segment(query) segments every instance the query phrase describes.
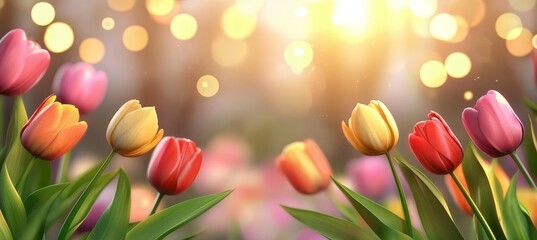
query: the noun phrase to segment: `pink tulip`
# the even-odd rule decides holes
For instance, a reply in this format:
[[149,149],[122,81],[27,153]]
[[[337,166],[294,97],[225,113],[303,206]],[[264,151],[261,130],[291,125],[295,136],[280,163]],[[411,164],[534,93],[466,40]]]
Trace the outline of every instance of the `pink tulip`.
[[354,189],[367,197],[375,199],[379,199],[391,192],[395,187],[389,164],[384,157],[376,156],[368,156],[361,158],[352,160],[347,163],[346,168],[346,174],[349,178]]
[[463,111],[462,118],[464,127],[472,140],[482,151],[493,157],[500,157],[511,153],[517,149],[522,142],[524,134],[524,128],[521,122],[505,98],[498,91],[490,90],[487,94],[478,99],[474,108],[467,108]]
[[54,80],[53,91],[57,93],[59,101],[75,105],[82,113],[88,113],[94,111],[102,102],[105,96],[108,82],[106,73],[100,71],[96,71],[92,65],[84,62],[80,62],[73,65],[69,63],[63,64],[57,71]]
[[410,134],[408,139],[410,147],[414,155],[425,168],[435,174],[448,174],[454,171],[461,163],[463,159],[463,149],[461,144],[442,117],[438,113],[431,111],[426,121],[421,121],[416,124],[412,133]]
[[161,140],[155,149],[151,157],[147,174],[150,182],[160,193],[168,195],[176,195],[186,190],[192,183],[196,177],[201,166],[203,156],[200,148],[198,148],[194,142],[188,139],[171,137],[167,136]]
[[47,50],[41,49],[39,45],[33,41],[27,40],[25,32],[21,29],[14,29],[7,33],[0,41],[0,94],[10,96],[14,96],[22,94],[28,91],[41,79],[48,67],[50,62],[50,56]]

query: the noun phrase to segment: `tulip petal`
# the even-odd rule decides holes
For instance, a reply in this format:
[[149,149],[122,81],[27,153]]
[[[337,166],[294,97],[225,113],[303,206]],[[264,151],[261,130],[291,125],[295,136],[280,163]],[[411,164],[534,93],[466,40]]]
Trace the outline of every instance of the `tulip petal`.
[[62,80],[63,76],[65,76],[71,67],[73,65],[69,63],[64,63],[59,67],[54,76],[53,82],[52,89],[56,94],[60,92],[62,87],[63,82]]
[[106,134],[107,140],[108,141],[110,145],[114,146],[112,135],[114,134],[114,131],[119,123],[121,122],[125,115],[129,113],[142,108],[138,100],[130,100],[123,104],[118,110],[112,118],[107,128]]
[[18,83],[11,88],[12,94],[10,95],[18,95],[27,91],[35,85],[37,84],[44,74],[50,63],[50,56],[48,51],[44,50],[40,50],[26,56],[24,67],[20,74],[18,79]]
[[[362,145],[356,137],[351,129],[342,121],[342,129],[344,134],[348,141],[349,142],[350,142],[353,147],[362,153],[366,155],[379,155],[378,153],[369,151],[369,149]],[[350,120],[349,118],[349,122],[350,124]]]
[[166,180],[170,178],[170,177],[178,167],[180,160],[179,150],[180,150],[179,146],[177,142],[174,138],[166,137],[166,139],[161,140],[153,152],[155,156],[151,158],[149,169],[151,169],[151,173],[148,177],[154,182],[159,184],[153,184],[162,186]]
[[50,160],[54,160],[60,157],[73,148],[81,140],[85,133],[87,129],[87,123],[83,121],[81,122],[77,122],[66,127],[61,130],[56,136],[49,146],[39,156],[44,159]]
[[185,191],[193,182],[196,178],[198,174],[201,167],[202,161],[203,156],[200,149],[198,147],[197,150],[189,156],[189,159],[185,161],[183,165],[180,169],[179,175],[176,181],[174,194],[178,194]]
[[365,147],[367,148],[369,153],[375,153],[375,155],[379,155],[385,153],[393,146],[392,137],[392,133],[390,133],[390,129],[384,121],[380,114],[374,109],[359,103],[352,114],[349,124],[359,142]]
[[0,41],[0,59],[2,63],[0,66],[0,92],[7,94],[9,90],[18,78],[22,71],[24,67],[24,62],[26,46],[26,35],[22,29],[16,29],[7,33]]
[[462,114],[463,125],[471,139],[475,143],[477,147],[491,156],[494,157],[504,156],[505,154],[496,150],[489,142],[482,132],[479,123],[479,112],[472,108],[465,108]]
[[61,119],[57,126],[57,128],[63,128],[71,124],[75,123],[79,121],[79,113],[78,109],[74,106],[69,104],[62,104],[61,107]]
[[[463,156],[462,155],[463,150],[462,147],[456,138],[448,132],[446,132],[446,128],[441,121],[437,119],[433,119],[426,122],[425,127],[426,139],[429,143],[442,157],[446,159],[450,159],[451,161],[458,160],[462,161]],[[461,163],[459,162],[457,163],[453,163],[457,166]]]
[[283,154],[276,159],[276,163],[278,167],[284,174],[288,179],[292,186],[298,191],[305,194],[311,194],[317,192],[317,186],[311,183],[316,178],[313,176],[311,176],[311,171],[306,171],[309,169],[304,166],[302,162],[288,157]]
[[391,113],[385,105],[380,101],[376,100],[371,102],[369,105],[370,107],[374,107],[380,114],[384,120],[384,121],[390,129],[390,133],[392,134],[392,148],[398,142],[399,134],[398,128],[396,123]]
[[54,103],[42,109],[39,114],[36,115],[32,121],[27,123],[23,129],[21,136],[21,140],[23,144],[28,150],[36,155],[43,152],[47,148],[51,141],[44,141],[45,139],[49,139],[57,135],[58,131],[60,131],[56,127],[61,120],[61,104],[55,101]]
[[128,157],[134,157],[142,155],[149,151],[157,145],[162,138],[164,134],[164,133],[163,129],[160,129],[154,137],[152,141],[142,146],[141,146],[137,149],[130,151],[117,151],[122,155]]
[[[305,150],[307,154],[310,158],[312,162],[315,166],[318,171],[324,173],[320,175],[324,176],[329,179],[332,174],[331,166],[330,165],[326,159],[327,159],[325,155],[316,142],[310,139],[308,139],[304,141],[305,146]],[[331,180],[327,179],[326,179],[321,182],[329,181]]]
[[409,144],[412,151],[416,157],[425,168],[432,172],[436,174],[447,174],[455,168],[451,162],[443,158],[431,145],[431,144],[421,137],[411,134],[409,137]]

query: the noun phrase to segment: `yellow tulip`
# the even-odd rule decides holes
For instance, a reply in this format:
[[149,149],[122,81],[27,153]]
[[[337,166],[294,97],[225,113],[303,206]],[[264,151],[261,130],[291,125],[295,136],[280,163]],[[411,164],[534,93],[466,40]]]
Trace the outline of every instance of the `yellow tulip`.
[[87,128],[87,123],[83,121],[79,121],[79,114],[78,110],[75,106],[68,104],[63,104],[59,102],[55,102],[57,96],[51,95],[44,100],[21,130],[21,143],[30,153],[42,159],[49,160],[54,160],[60,157],[73,148],[81,139],[85,133]]
[[112,146],[113,150],[121,155],[128,157],[133,157],[143,155],[152,149],[160,141],[164,134],[162,129],[159,130],[157,114],[154,107],[142,107],[138,100],[130,100],[123,105],[116,113],[111,120],[107,129],[106,136],[108,143]]
[[377,100],[373,100],[367,105],[358,103],[352,112],[347,125],[343,120],[342,123],[342,129],[348,141],[359,151],[366,155],[381,155],[386,153],[395,146],[399,137],[398,129],[394,119],[390,112],[382,102]]

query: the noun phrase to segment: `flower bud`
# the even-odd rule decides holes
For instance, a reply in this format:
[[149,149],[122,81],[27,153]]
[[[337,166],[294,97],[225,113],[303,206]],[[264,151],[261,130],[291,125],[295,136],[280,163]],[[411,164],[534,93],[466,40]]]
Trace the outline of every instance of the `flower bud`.
[[287,178],[293,187],[298,191],[305,194],[313,194],[321,191],[327,188],[331,181],[332,170],[324,154],[314,140],[308,139],[303,142],[295,142],[288,145],[284,148],[280,156],[276,160],[276,165],[283,173]]
[[466,131],[476,146],[491,157],[500,157],[511,153],[517,149],[522,142],[524,134],[524,128],[521,122],[505,98],[498,91],[490,90],[487,94],[478,99],[474,108],[467,108],[463,111],[462,118],[463,124]]
[[412,151],[415,156],[426,169],[436,174],[448,174],[452,172],[459,166],[463,159],[463,150],[462,146],[445,121],[438,113],[431,111],[428,116],[429,120],[418,122],[415,126],[413,131],[409,136],[409,144]]
[[399,135],[397,126],[390,112],[382,102],[377,100],[373,100],[367,105],[358,103],[355,107],[348,121],[348,125],[342,120],[342,129],[347,139],[357,150],[366,155],[381,155],[392,149],[397,143]]
[[14,96],[22,94],[28,91],[42,78],[50,63],[50,56],[48,52],[40,47],[37,43],[27,40],[25,32],[21,29],[14,29],[7,33],[0,41],[0,94],[10,96]]
[[78,110],[75,106],[68,104],[63,104],[59,102],[55,102],[56,96],[52,95],[43,101],[24,126],[21,131],[21,143],[30,153],[42,159],[49,160],[55,160],[70,150],[81,140],[87,129],[87,123],[83,121],[79,121],[79,114]]
[[196,177],[200,169],[203,157],[201,149],[197,147],[193,141],[184,138],[164,137],[154,150],[149,164],[147,173],[149,181],[155,189],[156,189],[161,193],[168,195],[176,195],[181,193],[188,189]]
[[73,65],[69,63],[63,64],[57,71],[54,79],[53,90],[57,93],[59,101],[75,105],[79,109],[81,113],[88,113],[94,111],[103,101],[106,91],[108,82],[106,73],[100,71],[96,71],[92,65],[84,62],[80,62]]
[[138,100],[130,100],[123,105],[116,113],[111,120],[106,131],[106,137],[108,142],[115,152],[127,157],[133,157],[143,155],[149,151],[162,139],[163,133],[162,129],[159,130],[157,114],[154,107],[142,107]]

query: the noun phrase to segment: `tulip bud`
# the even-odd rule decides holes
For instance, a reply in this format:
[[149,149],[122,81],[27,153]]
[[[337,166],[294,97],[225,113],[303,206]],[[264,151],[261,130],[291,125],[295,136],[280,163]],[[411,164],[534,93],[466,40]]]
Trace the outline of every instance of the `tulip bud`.
[[159,192],[168,195],[176,195],[181,193],[188,189],[196,177],[201,166],[203,155],[201,149],[197,147],[193,141],[184,138],[164,137],[154,150],[149,163],[147,175],[150,182]]
[[62,102],[73,104],[83,113],[88,113],[93,111],[100,105],[104,98],[108,84],[107,75],[101,71],[96,71],[92,65],[84,62],[80,62],[73,65],[69,63],[67,63],[61,66],[56,73],[54,80],[53,89],[58,94],[58,99]]
[[517,149],[522,142],[524,134],[524,128],[521,122],[505,98],[498,91],[490,90],[487,94],[478,99],[474,108],[467,108],[463,111],[462,118],[463,124],[466,131],[476,146],[491,157],[500,157],[511,153]]
[[143,107],[140,105],[138,100],[130,100],[123,105],[116,113],[111,120],[106,131],[106,137],[113,150],[121,155],[128,157],[134,157],[142,155],[149,151],[162,139],[163,133],[162,129],[159,130],[157,114],[154,107]]
[[305,194],[313,194],[321,191],[327,188],[331,181],[332,170],[324,154],[314,140],[308,139],[303,142],[295,142],[288,145],[284,148],[280,156],[276,160],[276,165],[283,173],[287,178],[293,187],[298,191]]
[[[493,172],[493,168],[490,163],[482,161],[482,166],[490,184],[493,195],[496,195],[494,189],[496,189],[496,182],[493,177],[497,177],[504,195],[506,194],[510,183],[509,177],[502,168],[498,165],[495,166],[495,172]],[[455,182],[450,175],[445,175],[444,181],[454,201],[460,210],[468,215],[472,215],[473,212],[469,204],[461,191]],[[469,192],[469,189],[465,178],[463,168],[460,164],[453,172],[455,176],[459,179],[466,191]]]
[[53,160],[58,158],[73,148],[81,139],[85,133],[87,128],[87,123],[83,121],[79,121],[79,114],[78,110],[75,106],[68,104],[63,104],[59,102],[55,102],[56,96],[52,95],[43,101],[24,126],[21,131],[21,143],[30,153],[42,159],[49,160]]
[[398,140],[399,135],[397,126],[390,112],[382,102],[377,100],[373,100],[367,105],[358,103],[355,107],[348,121],[348,127],[343,120],[342,125],[343,132],[349,142],[359,151],[366,155],[381,155],[386,153],[394,147]]
[[455,170],[456,167],[459,166],[463,158],[463,150],[462,146],[445,121],[438,113],[431,111],[428,116],[429,120],[418,122],[415,126],[413,132],[409,136],[409,144],[412,151],[415,156],[426,169],[436,174],[448,174]]
[[21,29],[14,29],[7,33],[0,41],[0,94],[10,96],[14,96],[22,94],[28,91],[42,78],[50,63],[50,56],[48,52],[40,47],[37,43],[27,40],[25,32]]

